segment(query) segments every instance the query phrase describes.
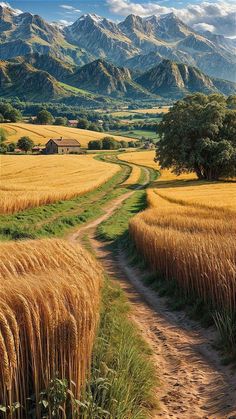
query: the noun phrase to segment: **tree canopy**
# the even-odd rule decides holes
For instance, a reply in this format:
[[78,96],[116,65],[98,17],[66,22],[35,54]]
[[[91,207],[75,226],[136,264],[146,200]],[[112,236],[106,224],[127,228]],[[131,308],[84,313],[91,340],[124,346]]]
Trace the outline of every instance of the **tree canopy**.
[[53,118],[52,114],[48,111],[44,109],[43,109],[38,113],[36,121],[39,124],[45,125],[48,124],[52,124],[53,122]]
[[7,120],[11,122],[16,122],[22,119],[22,115],[20,111],[12,106],[11,104],[2,102],[0,104],[0,122],[2,122],[5,120]]
[[187,97],[175,103],[168,113],[164,117],[158,128],[160,139],[156,153],[156,160],[158,160],[162,168],[170,169],[178,175],[185,172],[195,172],[199,179],[213,180],[217,180],[221,177],[232,177],[236,175],[236,110],[234,110],[235,97],[226,98],[221,95],[215,94],[207,96],[199,93]]
[[77,128],[84,129],[88,129],[89,125],[89,121],[87,119],[83,118],[84,119],[79,119],[77,124]]
[[88,145],[88,149],[91,150],[101,150],[102,148],[102,141],[100,140],[92,140],[90,141],[89,141]]
[[2,154],[6,153],[7,149],[7,147],[5,143],[7,139],[7,135],[5,130],[2,128],[0,128],[0,154]]
[[20,138],[17,143],[17,147],[21,150],[27,152],[31,150],[32,150],[32,148],[34,144],[32,140],[27,136],[24,136]]
[[56,117],[54,121],[54,125],[65,126],[69,125],[68,124],[68,119],[65,117]]
[[112,137],[107,136],[102,139],[102,148],[105,150],[112,150],[119,149],[121,145],[120,146],[120,142],[116,140]]
[[118,149],[122,146],[120,142],[116,140],[112,137],[106,136],[108,137],[105,137],[101,140],[91,140],[88,144],[88,149],[93,150],[102,150],[100,149],[107,150],[113,150]]

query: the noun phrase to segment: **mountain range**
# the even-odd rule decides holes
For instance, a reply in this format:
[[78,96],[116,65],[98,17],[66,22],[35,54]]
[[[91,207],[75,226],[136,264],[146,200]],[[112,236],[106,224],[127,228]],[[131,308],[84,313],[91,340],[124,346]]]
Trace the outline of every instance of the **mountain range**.
[[108,101],[108,97],[132,99],[148,99],[153,100],[161,96],[175,98],[180,97],[189,92],[200,91],[207,93],[218,92],[229,94],[236,92],[236,42],[220,35],[214,35],[208,32],[199,34],[172,13],[144,18],[130,14],[124,21],[117,24],[107,19],[94,15],[83,15],[71,25],[65,27],[47,22],[39,16],[28,13],[16,14],[11,8],[0,6],[0,79],[1,95],[6,96],[30,97],[34,100],[62,98],[84,104],[104,102]]

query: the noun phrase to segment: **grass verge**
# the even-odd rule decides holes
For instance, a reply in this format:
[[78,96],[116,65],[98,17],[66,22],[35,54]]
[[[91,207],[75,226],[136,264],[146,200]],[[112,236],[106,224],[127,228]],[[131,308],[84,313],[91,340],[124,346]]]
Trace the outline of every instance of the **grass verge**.
[[[127,199],[117,211],[107,220],[100,224],[97,230],[98,235],[101,239],[109,241],[113,241],[114,247],[120,241],[127,236],[128,227],[129,219],[133,217],[137,213],[145,209],[146,207],[146,193],[144,188],[134,192],[131,197]],[[150,182],[154,181],[157,176],[157,172],[152,169],[148,169]],[[145,183],[146,177],[146,172],[142,169],[141,175],[139,180],[139,184]]]
[[154,366],[150,358],[151,352],[149,347],[143,340],[134,324],[129,320],[129,306],[123,292],[119,286],[115,285],[108,279],[106,279],[103,291],[100,325],[96,341],[93,355],[92,372],[91,377],[86,390],[86,395],[81,405],[81,418],[86,419],[110,418],[119,419],[143,419],[148,417],[151,410],[157,408],[153,390],[157,383]]

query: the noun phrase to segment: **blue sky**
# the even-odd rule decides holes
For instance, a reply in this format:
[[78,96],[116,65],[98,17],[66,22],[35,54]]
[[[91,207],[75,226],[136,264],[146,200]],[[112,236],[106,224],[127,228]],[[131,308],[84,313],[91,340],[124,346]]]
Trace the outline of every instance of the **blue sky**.
[[173,11],[180,18],[186,23],[198,30],[208,30],[214,33],[221,34],[231,37],[236,37],[236,4],[235,0],[220,0],[216,1],[212,0],[203,1],[199,0],[105,0],[29,0],[9,0],[9,3],[0,1],[0,5],[9,4],[12,8],[30,12],[34,14],[38,14],[49,21],[62,21],[67,24],[71,23],[83,14],[88,13],[94,13],[106,17],[115,21],[119,21],[131,13],[143,16],[157,15]]

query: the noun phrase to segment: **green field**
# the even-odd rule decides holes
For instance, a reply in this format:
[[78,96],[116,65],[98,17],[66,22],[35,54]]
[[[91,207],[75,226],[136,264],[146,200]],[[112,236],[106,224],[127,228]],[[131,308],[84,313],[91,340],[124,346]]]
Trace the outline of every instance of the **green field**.
[[157,136],[156,132],[144,130],[130,130],[125,131],[122,130],[118,131],[110,131],[109,134],[114,135],[121,135],[124,137],[126,137],[136,139],[142,139],[142,137],[146,139],[158,139],[158,134]]

